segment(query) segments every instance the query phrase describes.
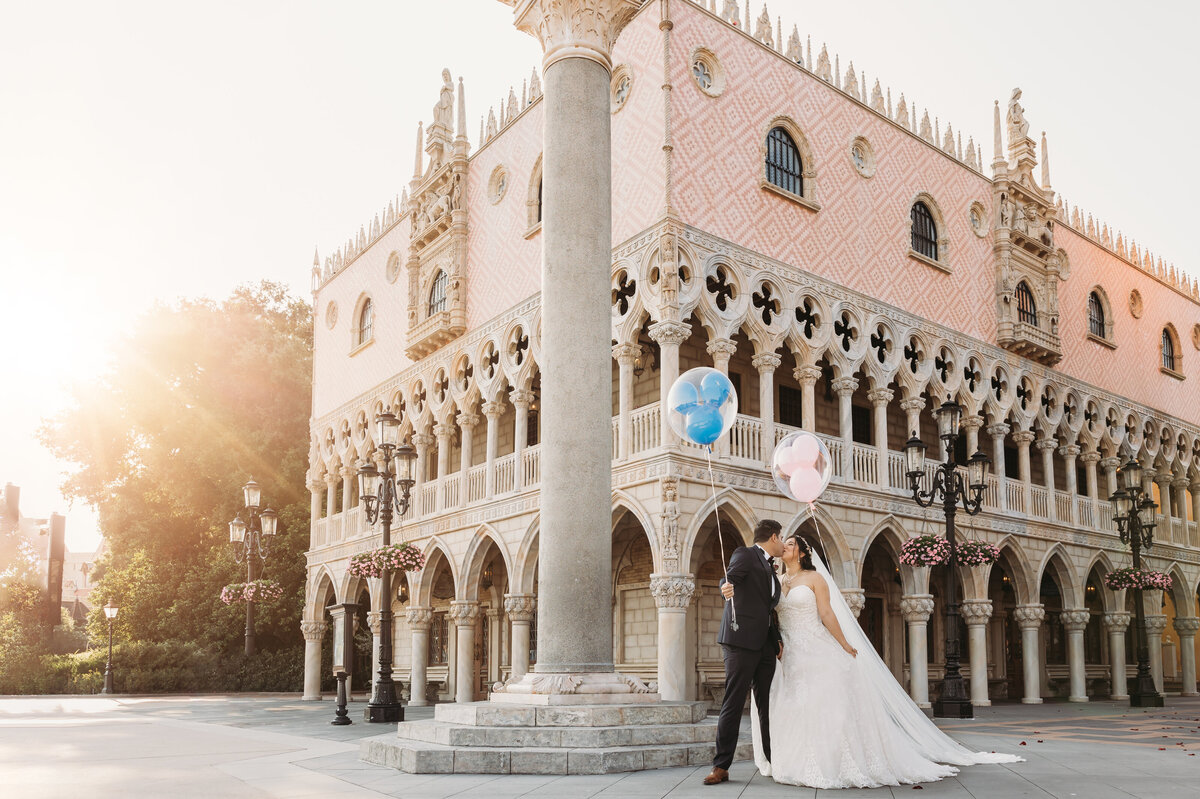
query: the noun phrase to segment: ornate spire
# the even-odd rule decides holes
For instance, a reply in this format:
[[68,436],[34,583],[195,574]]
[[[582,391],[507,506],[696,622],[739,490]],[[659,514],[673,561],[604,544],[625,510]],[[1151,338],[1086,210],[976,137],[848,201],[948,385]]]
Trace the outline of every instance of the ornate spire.
[[465,91],[462,77],[460,77],[458,83],[458,92],[457,101],[458,105],[457,124],[457,138],[464,140],[467,138],[465,101]]
[[994,107],[994,161],[999,160],[1003,158],[1003,146],[1000,111],[998,99]]
[[423,174],[423,123],[419,121],[418,126],[418,133],[416,143],[416,150],[414,172],[413,176],[414,180],[419,181]]
[[1049,164],[1047,139],[1045,131],[1043,131],[1041,141],[1041,181],[1043,190],[1050,190],[1051,186],[1049,172]]

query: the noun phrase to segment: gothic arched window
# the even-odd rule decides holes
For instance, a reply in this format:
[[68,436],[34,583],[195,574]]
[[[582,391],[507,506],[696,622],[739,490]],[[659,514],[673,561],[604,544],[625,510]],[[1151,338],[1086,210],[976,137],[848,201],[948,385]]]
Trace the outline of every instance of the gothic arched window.
[[1089,332],[1096,337],[1102,338],[1106,338],[1106,327],[1105,312],[1103,304],[1098,294],[1094,291],[1089,293],[1088,302],[1088,316]]
[[1019,322],[1032,325],[1036,327],[1038,323],[1036,306],[1032,292],[1026,282],[1022,281],[1018,285],[1015,292],[1017,301]]
[[446,309],[446,298],[448,279],[444,271],[439,270],[433,281],[429,296],[428,307],[428,317],[443,311]]
[[1161,346],[1162,364],[1163,368],[1173,371],[1177,371],[1176,366],[1177,361],[1175,344],[1174,339],[1169,328],[1164,328],[1162,332],[1162,341]]
[[938,236],[936,223],[928,206],[923,201],[917,201],[912,207],[910,215],[911,219],[911,249],[921,255],[936,261],[938,257]]
[[781,125],[771,129],[767,138],[766,175],[768,182],[798,196],[803,197],[803,166],[799,150],[790,134]]
[[357,344],[360,345],[364,344],[373,338],[373,304],[370,298],[363,301],[357,320]]

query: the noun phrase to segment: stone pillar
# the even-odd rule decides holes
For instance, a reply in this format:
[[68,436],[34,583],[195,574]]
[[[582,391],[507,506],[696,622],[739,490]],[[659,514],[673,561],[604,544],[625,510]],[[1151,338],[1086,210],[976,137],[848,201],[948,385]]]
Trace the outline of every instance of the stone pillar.
[[1161,540],[1172,542],[1176,541],[1174,528],[1172,494],[1171,486],[1173,477],[1169,471],[1164,471],[1157,474],[1152,478],[1159,488],[1159,507],[1157,512],[1162,515],[1162,521],[1157,531]]
[[920,415],[925,406],[925,401],[923,397],[918,396],[911,398],[905,399],[901,401],[900,406],[906,415],[906,426],[905,437],[906,441],[911,437],[920,437],[921,423],[921,419]]
[[323,638],[328,628],[328,623],[324,621],[316,621],[306,620],[301,622],[301,628],[305,643],[304,670],[303,684],[304,688],[302,700],[318,700],[322,699],[320,687],[321,681],[322,647]]
[[887,410],[890,403],[894,398],[894,391],[886,388],[871,390],[867,396],[873,407],[874,439],[877,462],[877,483],[881,489],[885,490],[889,489],[889,465],[887,419]]
[[[450,457],[454,428],[450,423],[436,423],[434,427],[434,433],[437,439],[438,452],[437,463],[437,479],[444,481],[449,472]],[[439,500],[439,507],[442,505]]]
[[494,496],[496,489],[496,456],[498,447],[499,419],[503,411],[503,404],[499,401],[484,402],[482,409],[487,422],[486,437],[485,496],[490,499]]
[[327,473],[325,477],[326,489],[326,505],[327,515],[331,517],[340,511],[335,505],[337,492],[336,488],[339,477],[333,473]]
[[[858,619],[865,605],[865,591],[862,589],[851,589],[841,589],[841,592],[855,618]],[[883,653],[880,653],[881,658]]]
[[960,613],[968,629],[968,641],[970,669],[970,694],[972,704],[976,706],[990,706],[988,681],[987,630],[993,608],[992,601],[985,599],[964,599],[960,607]]
[[901,611],[908,626],[909,636],[910,696],[920,708],[930,708],[928,676],[927,624],[934,608],[933,596],[929,594],[903,595],[901,602]]
[[983,427],[984,421],[983,417],[978,415],[964,416],[961,421],[961,429],[966,432],[967,448],[967,457],[970,458],[974,453],[980,449],[979,442],[979,431]]
[[1111,689],[1110,698],[1114,700],[1125,700],[1129,698],[1127,687],[1127,670],[1125,636],[1131,620],[1131,613],[1124,611],[1103,614],[1103,622],[1109,636],[1109,658]]
[[1007,476],[1005,469],[1004,441],[1010,429],[1008,424],[1003,423],[987,426],[986,431],[992,438],[992,460],[991,469],[997,480],[997,497],[999,510],[1007,510],[1008,504],[1006,485]]
[[684,323],[669,321],[661,321],[650,326],[649,334],[660,346],[660,400],[659,404],[660,422],[660,442],[663,447],[677,446],[678,442],[673,430],[670,426],[667,412],[668,396],[670,389],[679,376],[679,347],[690,337],[690,326]]
[[1100,530],[1098,482],[1097,465],[1101,459],[1100,453],[1093,449],[1082,453],[1081,458],[1085,466],[1086,491],[1091,501],[1092,511],[1093,528]]
[[1188,515],[1187,502],[1187,491],[1189,487],[1189,479],[1183,475],[1172,481],[1174,509],[1178,522],[1179,533],[1176,542],[1186,546],[1188,542],[1188,532],[1187,519]]
[[[357,469],[346,466],[339,471],[342,479],[342,492],[341,511],[344,515],[351,509],[352,482],[357,478]],[[348,538],[354,532],[347,527],[346,532]]]
[[1090,612],[1085,609],[1072,609],[1062,611],[1061,619],[1067,634],[1068,661],[1070,689],[1068,698],[1070,702],[1082,703],[1088,701],[1086,686],[1086,672],[1084,652],[1084,633],[1090,617]]
[[1200,531],[1200,481],[1189,484],[1189,489],[1191,493],[1192,503],[1192,513],[1193,521],[1197,523],[1198,527],[1198,531]]
[[612,348],[613,356],[619,364],[619,406],[618,429],[618,458],[623,461],[630,457],[631,416],[633,409],[633,372],[635,359],[641,354],[641,348],[634,344],[617,344]]
[[406,617],[411,633],[411,647],[412,651],[410,679],[410,697],[409,704],[413,706],[427,706],[427,669],[429,653],[429,634],[432,618],[432,610],[428,607],[411,606],[406,610]]
[[533,399],[532,391],[515,389],[510,392],[510,398],[514,407],[514,488],[520,491],[524,486],[523,454],[528,436],[528,412]]
[[512,635],[511,652],[511,680],[518,681],[529,672],[530,629],[536,610],[536,597],[531,594],[506,594],[504,598],[504,610],[510,621]]
[[1035,437],[1034,432],[1029,430],[1020,430],[1013,433],[1012,437],[1018,448],[1018,458],[1019,478],[1022,483],[1024,498],[1024,510],[1027,515],[1032,515],[1032,501],[1030,459],[1029,447]]
[[[422,432],[413,435],[413,444],[417,455],[414,467],[414,492],[427,482],[429,452],[436,442],[436,438],[428,433]],[[431,512],[433,508],[422,508],[420,512],[425,513]]]
[[[1161,693],[1163,689],[1162,634],[1167,624],[1167,617],[1159,612],[1154,614],[1147,614],[1145,618],[1150,664],[1150,669],[1156,689]],[[1151,591],[1144,591],[1144,594],[1151,594]],[[1157,603],[1154,610],[1158,610]]]
[[474,702],[474,689],[476,681],[475,664],[475,641],[476,623],[481,608],[477,602],[454,600],[450,606],[450,616],[456,626],[455,678],[455,702],[460,703]]
[[1052,434],[1050,437],[1036,441],[1036,445],[1042,454],[1043,471],[1047,496],[1047,515],[1050,520],[1057,520],[1057,508],[1055,483],[1054,454],[1057,447],[1057,440]]
[[368,627],[372,635],[371,679],[370,682],[372,695],[373,694],[375,682],[380,678],[379,669],[379,660],[381,644],[381,617],[382,615],[380,611],[369,611],[367,615]]
[[1200,627],[1200,618],[1177,616],[1174,621],[1174,627],[1179,637],[1181,654],[1182,676],[1181,696],[1197,696],[1197,680],[1195,646],[1195,636]]
[[659,693],[664,701],[687,701],[687,693],[687,613],[696,585],[690,574],[651,574],[650,589],[657,606],[658,639],[657,644]]
[[842,444],[841,474],[845,480],[853,480],[852,404],[851,399],[859,384],[854,377],[841,377],[833,380],[831,386],[838,396],[839,404],[839,433]]
[[322,514],[323,489],[324,483],[316,479],[312,479],[306,484],[311,493],[310,506],[310,530],[315,531]]
[[706,351],[713,359],[713,368],[728,376],[728,365],[731,358],[736,352],[736,343],[728,338],[714,338],[706,343]]
[[487,641],[488,645],[486,685],[489,690],[492,685],[499,681],[501,665],[500,657],[501,651],[500,641],[501,637],[501,610],[490,606],[485,611],[485,622],[487,626]]
[[1106,500],[1113,495],[1117,490],[1118,485],[1117,480],[1117,471],[1121,464],[1121,458],[1114,456],[1101,459],[1100,465],[1105,471],[1107,485]]
[[1070,520],[1073,524],[1078,525],[1078,504],[1076,500],[1078,493],[1076,470],[1076,460],[1082,449],[1076,444],[1067,444],[1058,449],[1059,453],[1064,459],[1064,463],[1066,482],[1066,489],[1070,499]]
[[1014,617],[1020,627],[1022,636],[1022,660],[1025,695],[1021,701],[1027,704],[1039,704],[1043,701],[1040,694],[1040,663],[1039,630],[1045,618],[1044,606],[1040,604],[1018,605],[1014,610]]
[[775,443],[775,408],[773,378],[774,372],[782,362],[781,357],[773,352],[756,354],[751,361],[759,375],[759,401],[761,425],[761,438],[760,453],[763,463],[770,469]]
[[795,368],[793,372],[794,377],[800,385],[802,390],[802,426],[804,430],[815,433],[815,384],[822,374],[822,370],[814,365],[806,365]]
[[473,444],[473,431],[476,425],[481,421],[479,415],[474,413],[459,413],[455,419],[461,431],[461,445],[460,452],[461,456],[460,467],[462,485],[461,486],[460,504],[465,504],[467,497],[467,473],[472,468],[474,459]]

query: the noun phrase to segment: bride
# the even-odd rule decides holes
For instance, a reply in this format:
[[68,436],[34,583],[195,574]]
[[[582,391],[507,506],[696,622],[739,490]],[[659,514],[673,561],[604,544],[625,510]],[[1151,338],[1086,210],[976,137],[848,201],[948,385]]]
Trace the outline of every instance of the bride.
[[786,569],[781,581],[783,593],[777,611],[784,644],[783,654],[770,689],[771,763],[764,759],[756,708],[751,700],[751,720],[756,766],[777,782],[819,788],[873,787],[933,781],[958,773],[955,766],[1022,761],[1013,755],[969,751],[940,731],[910,699],[871,646],[821,560],[802,537],[795,533],[785,541],[782,559]]

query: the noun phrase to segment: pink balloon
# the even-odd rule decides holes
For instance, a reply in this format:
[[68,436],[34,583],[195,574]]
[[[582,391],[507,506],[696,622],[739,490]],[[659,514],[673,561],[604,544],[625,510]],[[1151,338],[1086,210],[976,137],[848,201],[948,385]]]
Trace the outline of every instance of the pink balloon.
[[775,449],[774,460],[775,465],[784,475],[789,476],[803,465],[801,457],[791,445],[786,446],[780,446]]
[[791,448],[796,455],[799,465],[804,466],[810,466],[815,463],[819,454],[819,445],[818,441],[814,436],[808,435],[803,435],[794,441]]
[[806,468],[797,471],[790,477],[789,486],[795,499],[802,503],[810,503],[815,501],[821,493],[824,487],[821,473],[814,469]]

